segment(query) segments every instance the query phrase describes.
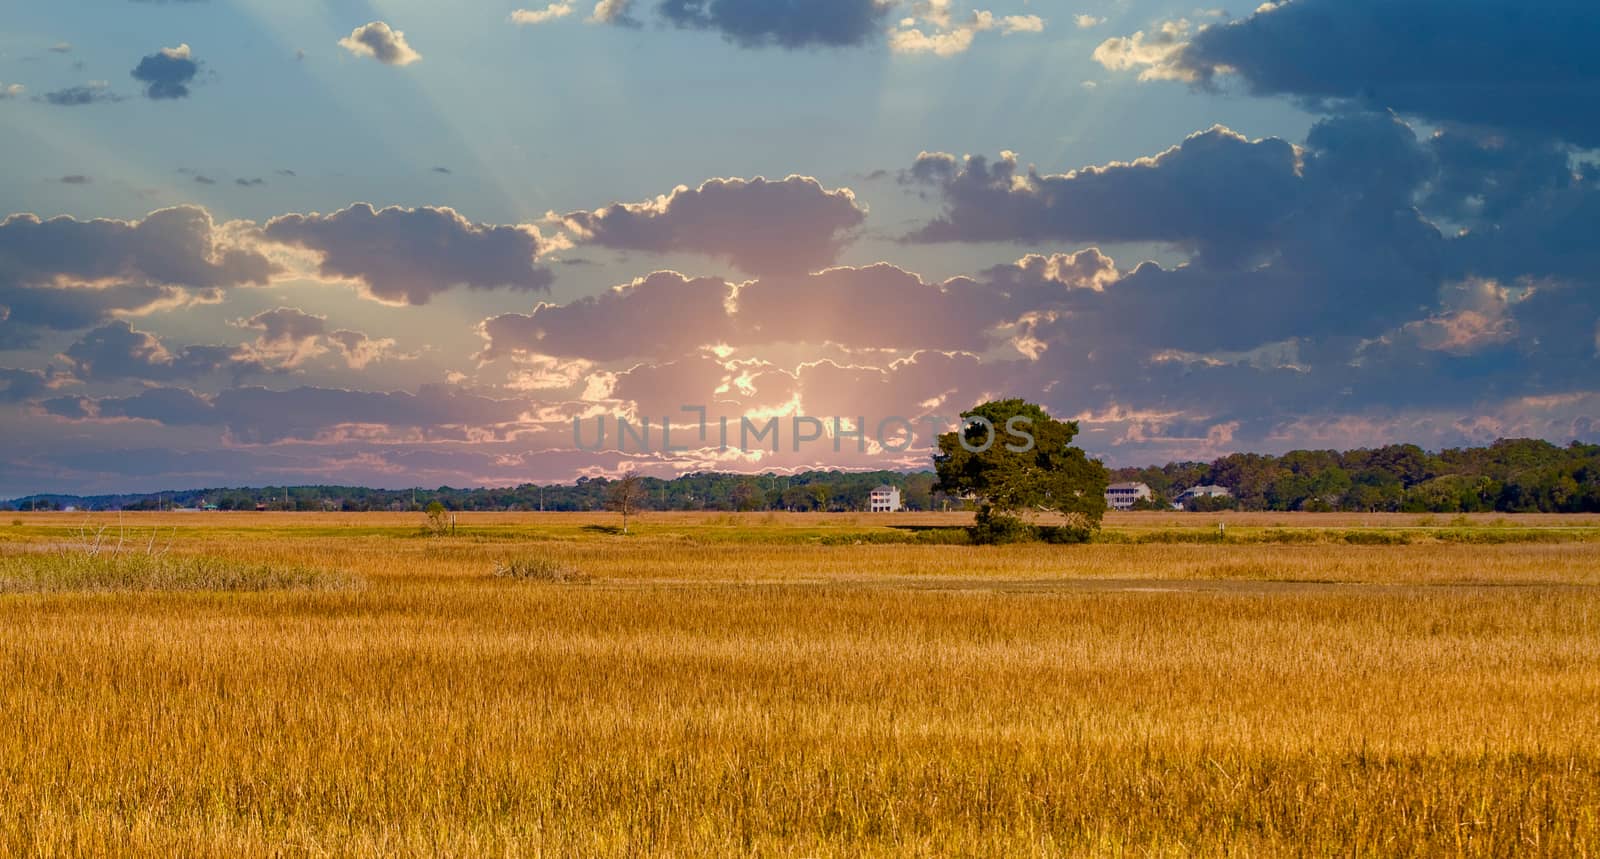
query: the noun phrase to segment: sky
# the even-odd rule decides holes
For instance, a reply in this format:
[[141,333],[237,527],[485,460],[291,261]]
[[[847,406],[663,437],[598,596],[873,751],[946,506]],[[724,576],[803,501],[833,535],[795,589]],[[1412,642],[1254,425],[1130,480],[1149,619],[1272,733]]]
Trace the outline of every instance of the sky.
[[[1438,449],[1516,437],[1600,441],[1600,51],[1600,10],[1577,0],[1296,0],[1204,6],[1161,0],[588,0],[527,5],[496,0],[61,0],[7,8],[0,52],[0,497],[292,483],[492,487],[617,473],[928,467],[932,437],[977,402],[1020,396],[1080,425],[1079,443],[1112,466],[1402,442]],[[779,436],[742,444],[740,429],[777,419]],[[618,446],[617,421],[653,429]]]

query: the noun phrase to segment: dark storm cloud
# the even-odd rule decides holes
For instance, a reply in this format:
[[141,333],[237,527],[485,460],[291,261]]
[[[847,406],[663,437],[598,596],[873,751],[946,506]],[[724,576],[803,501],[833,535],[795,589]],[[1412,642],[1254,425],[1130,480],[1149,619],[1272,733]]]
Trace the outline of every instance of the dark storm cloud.
[[1290,143],[1274,138],[1253,141],[1219,126],[1191,136],[1181,144],[1151,158],[1051,175],[1021,168],[1015,155],[1007,152],[994,163],[976,155],[959,164],[950,155],[923,153],[906,174],[908,180],[935,184],[946,205],[943,214],[907,237],[913,242],[988,241],[1036,242],[1045,241],[1099,242],[1158,241],[1198,248],[1203,254],[1233,257],[1250,251],[1268,240],[1279,224],[1302,204],[1298,157]]
[[689,252],[722,258],[744,271],[754,273],[811,271],[831,263],[851,234],[865,220],[865,212],[849,189],[828,190],[811,177],[791,176],[781,180],[711,179],[695,189],[680,186],[668,196],[641,203],[612,205],[594,212],[578,211],[564,216],[563,223],[584,241],[612,248],[662,253]]
[[1540,195],[1566,187],[1574,181],[1570,149],[1562,143],[1502,134],[1484,135],[1463,127],[1453,126],[1440,129],[1427,143],[1437,164],[1437,174],[1420,204],[1424,210],[1462,224],[1492,224]]
[[[1410,203],[1431,173],[1426,153],[1409,128],[1390,116],[1379,114],[1326,119],[1311,130],[1288,187],[1282,176],[1234,173],[1241,199],[1252,199],[1266,187],[1294,204],[1254,226],[1249,234],[1216,239],[1229,251],[1248,248],[1252,253],[1204,253],[1172,269],[1147,262],[1100,293],[1079,291],[1081,313],[1073,325],[1134,333],[1122,341],[1152,352],[1164,348],[1198,352],[1247,350],[1277,340],[1297,337],[1370,336],[1414,317],[1435,300],[1446,271],[1444,238]],[[1163,223],[1170,195],[1154,190],[1124,202],[1145,210],[1153,223]],[[1162,240],[1159,230],[1147,238]]]
[[915,241],[1149,241],[1187,248],[1192,256],[1179,266],[1145,263],[1124,274],[1099,253],[1068,258],[1035,257],[985,273],[985,279],[1011,298],[1005,309],[1017,320],[1034,310],[1051,313],[1032,322],[1047,338],[1086,346],[1080,352],[1118,353],[1133,364],[1166,349],[1197,353],[1246,351],[1289,338],[1371,337],[1425,314],[1449,276],[1464,277],[1473,272],[1451,265],[1448,240],[1414,205],[1440,176],[1439,154],[1392,114],[1377,113],[1332,117],[1314,126],[1301,149],[1277,138],[1251,142],[1220,127],[1200,134],[1155,157],[1056,175],[1019,171],[1011,155],[997,163],[925,153],[904,176],[906,181],[932,184],[945,200],[945,213],[913,234]]
[[1395,110],[1430,120],[1468,123],[1561,138],[1585,146],[1600,145],[1600,20],[1590,0],[1552,0],[1530,4],[1521,0],[1407,0],[1290,0],[1230,23],[1203,29],[1171,62],[1204,83],[1227,73],[1237,74],[1256,95],[1288,95],[1315,103]]
[[157,100],[186,98],[190,93],[189,86],[194,80],[200,69],[200,63],[194,59],[188,44],[181,44],[174,48],[162,48],[156,53],[145,56],[131,72],[131,76],[145,85],[146,98]]
[[893,4],[882,0],[662,0],[657,7],[660,16],[677,27],[717,32],[733,43],[749,48],[774,46],[783,48],[838,47],[861,45],[874,40],[882,31]]
[[371,297],[389,303],[421,305],[454,286],[486,289],[547,290],[554,276],[533,262],[548,246],[533,227],[484,225],[470,222],[452,209],[431,207],[375,209],[364,202],[331,214],[287,214],[268,221],[262,233],[269,240],[318,252],[322,277],[357,280]]

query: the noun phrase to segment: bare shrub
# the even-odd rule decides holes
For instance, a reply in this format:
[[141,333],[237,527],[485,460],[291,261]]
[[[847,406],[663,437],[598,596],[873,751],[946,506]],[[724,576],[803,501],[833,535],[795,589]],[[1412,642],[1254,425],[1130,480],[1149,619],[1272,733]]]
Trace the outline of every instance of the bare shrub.
[[549,558],[516,558],[507,560],[496,561],[493,573],[496,577],[510,578],[527,581],[535,581],[559,583],[571,583],[592,581],[593,576],[583,573],[574,567]]

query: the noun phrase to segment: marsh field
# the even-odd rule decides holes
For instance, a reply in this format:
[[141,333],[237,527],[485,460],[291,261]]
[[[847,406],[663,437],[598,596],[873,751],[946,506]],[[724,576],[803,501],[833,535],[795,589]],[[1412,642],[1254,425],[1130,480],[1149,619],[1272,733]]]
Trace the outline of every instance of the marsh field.
[[425,534],[422,514],[7,514],[0,522],[0,855],[400,856],[1548,855],[1600,855],[1600,517],[1257,514],[1115,514],[1092,545],[961,546],[962,515],[646,514],[621,535],[614,514],[461,514],[453,534]]

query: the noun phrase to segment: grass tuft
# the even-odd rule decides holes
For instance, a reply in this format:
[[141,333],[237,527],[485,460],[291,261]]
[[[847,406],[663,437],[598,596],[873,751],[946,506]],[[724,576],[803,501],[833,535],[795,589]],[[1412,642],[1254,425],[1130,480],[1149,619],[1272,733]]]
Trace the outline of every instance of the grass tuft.
[[355,587],[359,581],[347,576],[310,568],[211,557],[128,554],[82,554],[62,553],[0,556],[0,593],[115,592],[150,591],[203,591],[236,592],[291,590],[334,590]]
[[528,581],[560,583],[574,583],[591,581],[594,577],[583,573],[576,568],[548,558],[516,558],[508,560],[496,561],[493,576]]

